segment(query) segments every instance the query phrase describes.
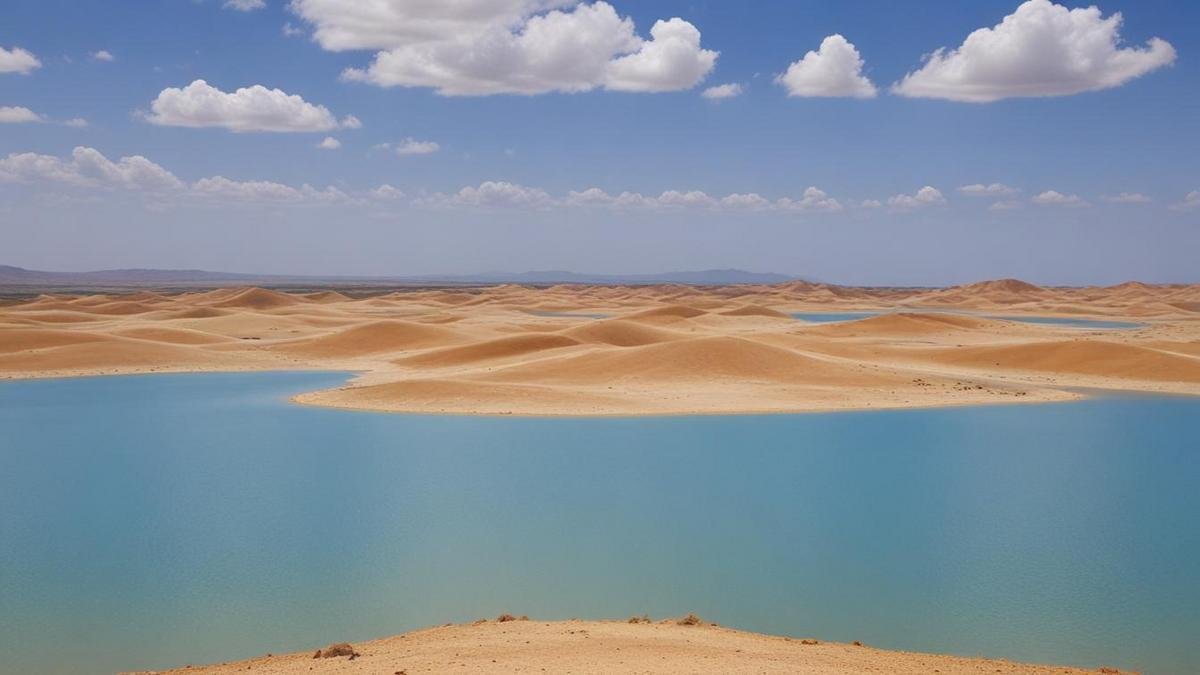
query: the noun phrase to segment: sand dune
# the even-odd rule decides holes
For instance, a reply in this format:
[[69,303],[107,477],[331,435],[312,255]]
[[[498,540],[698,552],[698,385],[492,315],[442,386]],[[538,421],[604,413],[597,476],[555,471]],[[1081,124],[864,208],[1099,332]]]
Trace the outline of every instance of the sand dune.
[[965,332],[989,330],[1003,330],[1010,322],[961,315],[930,313],[897,312],[845,322],[822,324],[818,324],[807,330],[808,333],[837,337],[865,336],[881,338],[944,335],[956,332]]
[[[1066,387],[1103,387],[1200,394],[1200,323],[1188,309],[1200,302],[1200,287],[1126,284],[1111,288],[1041,288],[1012,279],[940,289],[852,288],[802,282],[732,287],[648,286],[557,286],[545,290],[512,285],[456,290],[404,289],[360,299],[330,290],[295,295],[261,288],[225,288],[171,295],[148,292],[78,296],[55,294],[0,306],[0,377],[16,377],[172,370],[337,369],[362,373],[346,387],[301,396],[305,403],[386,410],[505,414],[650,414],[789,411],[1058,400],[1079,396]],[[1006,315],[1041,314],[1137,319],[1146,325],[1136,330],[1079,330],[983,318],[973,313],[1002,309]],[[818,325],[792,320],[787,313],[816,310],[886,312],[860,321]],[[530,317],[530,307],[566,316]],[[595,320],[584,314],[606,314],[613,318]],[[928,304],[938,311],[914,310]]]
[[605,344],[620,347],[640,346],[681,339],[687,337],[668,330],[645,325],[632,321],[620,319],[610,319],[590,323],[564,330],[563,334],[585,343]]
[[294,305],[303,301],[298,297],[283,293],[260,288],[248,288],[239,292],[222,297],[212,304],[211,306],[244,309],[254,309],[258,310],[275,309]]
[[[245,661],[207,666],[192,666],[172,672],[214,675],[251,672],[268,674],[301,673],[430,673],[542,672],[596,674],[621,673],[745,673],[784,673],[800,675],[874,675],[885,673],[900,675],[950,674],[1073,675],[1098,672],[1062,666],[1039,666],[975,657],[956,657],[883,650],[857,644],[826,643],[815,639],[768,636],[706,624],[692,625],[679,619],[655,622],[607,621],[564,621],[548,622],[514,619],[506,615],[500,620],[444,626],[347,646],[342,651],[356,655],[318,658],[313,654],[327,648],[322,644],[300,653],[265,656]],[[1100,672],[1117,673],[1113,668]]]
[[453,330],[444,327],[396,320],[387,320],[358,325],[337,332],[298,342],[279,345],[278,349],[322,357],[344,358],[424,348],[454,343],[461,340],[461,336]]
[[436,350],[419,355],[398,360],[397,363],[408,366],[422,366],[439,368],[459,366],[481,362],[509,359],[579,345],[580,341],[566,335],[543,333],[533,333],[493,339],[462,346]]
[[960,348],[930,358],[935,362],[984,369],[994,368],[1172,382],[1200,382],[1200,359],[1139,346],[1094,340],[1075,340],[1027,344]]

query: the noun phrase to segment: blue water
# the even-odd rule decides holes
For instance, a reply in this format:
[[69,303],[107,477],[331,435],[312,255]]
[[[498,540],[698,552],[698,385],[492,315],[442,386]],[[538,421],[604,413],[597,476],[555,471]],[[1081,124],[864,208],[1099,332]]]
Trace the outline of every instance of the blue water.
[[608,419],[470,418],[357,413],[290,405],[288,394],[340,383],[333,374],[279,373],[144,376],[0,383],[0,671],[15,673],[111,672],[275,653],[512,612],[543,618],[698,615],[747,629],[899,648],[1172,673],[1200,671],[1200,399],[1136,397],[1061,404],[801,415]]
[[[987,318],[1027,323],[1093,329],[1129,329],[1142,327],[1143,324],[1132,322],[1048,316],[1010,315],[980,315]],[[790,314],[794,318],[813,323],[827,323],[853,321],[881,315],[886,312],[807,312]],[[914,309],[913,311],[938,311],[936,310]]]

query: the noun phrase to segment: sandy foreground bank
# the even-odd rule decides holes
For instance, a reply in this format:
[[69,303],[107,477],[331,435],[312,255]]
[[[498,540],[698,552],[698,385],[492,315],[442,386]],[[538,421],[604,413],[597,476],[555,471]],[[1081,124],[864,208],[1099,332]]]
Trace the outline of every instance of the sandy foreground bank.
[[265,656],[238,662],[179,668],[173,673],[366,673],[386,675],[428,673],[675,673],[914,674],[970,674],[1117,673],[1115,669],[1086,670],[1061,666],[1039,666],[992,659],[956,657],[881,650],[861,645],[826,643],[810,639],[768,636],[709,625],[683,625],[677,620],[649,623],[606,621],[492,621],[463,625],[449,625],[341,647],[332,653],[353,652],[356,656],[317,656],[326,646],[295,654]]
[[[326,369],[360,373],[346,386],[296,396],[300,403],[353,409],[448,414],[580,415],[713,414],[919,407],[1068,400],[1079,396],[1073,388],[1200,394],[1200,286],[1150,286],[1136,283],[1104,288],[1041,288],[1012,279],[943,289],[851,288],[799,282],[769,286],[685,287],[502,286],[461,290],[407,290],[356,298],[333,291],[293,293],[257,288],[229,288],[178,294],[50,295],[0,307],[0,379],[161,372]],[[1137,321],[1137,329],[1085,329],[1024,323],[1010,317],[1047,316]],[[865,311],[886,311],[886,315],[827,325],[796,320],[790,313]]]

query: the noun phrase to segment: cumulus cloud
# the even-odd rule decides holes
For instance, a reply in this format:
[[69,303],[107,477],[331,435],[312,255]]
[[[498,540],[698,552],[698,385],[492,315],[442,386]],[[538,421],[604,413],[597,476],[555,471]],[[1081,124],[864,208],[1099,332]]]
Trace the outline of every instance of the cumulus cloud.
[[343,78],[382,86],[429,87],[444,95],[537,94],[549,92],[579,92],[602,88],[624,91],[653,92],[689,89],[702,81],[713,68],[719,53],[702,48],[700,31],[680,17],[654,23],[648,39],[638,36],[632,19],[620,16],[608,2],[581,3],[576,0],[473,0],[469,2],[430,2],[406,0],[349,3],[341,0],[293,0],[289,8],[314,28],[314,40],[330,51],[375,50],[374,60],[365,68],[347,68]]
[[709,100],[717,101],[737,97],[743,93],[743,88],[741,84],[735,83],[728,83],[707,88],[701,94],[702,97]]
[[1105,195],[1100,198],[1106,202],[1116,204],[1145,204],[1153,201],[1150,197],[1144,194],[1136,192],[1121,192],[1114,195]]
[[301,28],[296,26],[290,22],[285,22],[281,29],[282,34],[286,37],[296,37],[303,36],[306,32]]
[[40,122],[44,119],[42,116],[27,108],[19,106],[0,106],[0,124],[9,123],[17,123]]
[[1017,189],[1000,183],[982,184],[975,184],[960,186],[959,191],[964,194],[969,196],[988,197],[998,197],[1009,196],[1019,193]]
[[581,191],[571,191],[563,202],[568,206],[585,207],[609,207],[617,209],[700,209],[770,211],[840,211],[843,205],[819,188],[810,187],[805,190],[802,197],[796,199],[785,197],[773,201],[757,193],[734,193],[721,198],[714,197],[703,191],[695,190],[667,190],[655,197],[627,191],[614,196],[599,188],[594,187]]
[[817,51],[810,51],[800,60],[792,63],[785,72],[777,77],[776,81],[786,89],[790,97],[840,97],[871,98],[876,96],[877,89],[862,72],[864,62],[855,46],[838,33],[825,37]]
[[352,200],[344,191],[332,186],[320,189],[304,184],[299,188],[271,181],[235,181],[220,175],[201,179],[192,184],[191,189],[193,195],[206,198],[229,201],[250,202],[284,203],[312,202],[321,203],[346,202]]
[[223,8],[246,12],[265,8],[266,4],[265,0],[223,0]]
[[867,199],[859,202],[858,207],[864,209],[876,209],[881,208],[883,204],[879,200],[871,199]]
[[1050,206],[1068,206],[1075,207],[1088,206],[1089,204],[1077,195],[1073,194],[1067,195],[1054,190],[1047,190],[1033,197],[1032,200],[1035,204]]
[[937,189],[931,186],[924,186],[913,195],[903,194],[894,195],[888,199],[888,204],[895,209],[907,210],[945,204],[946,200],[943,194]]
[[416,155],[425,155],[435,153],[440,150],[440,146],[437,142],[429,141],[422,141],[411,138],[407,138],[395,144],[395,150],[396,154],[401,156]]
[[720,200],[720,204],[723,208],[736,209],[763,210],[769,209],[772,205],[770,200],[757,193],[734,193],[725,197]]
[[107,50],[100,50],[91,54],[91,59],[98,61],[111,62],[115,60],[115,56]]
[[1189,192],[1181,202],[1172,205],[1172,210],[1182,211],[1187,210],[1200,209],[1200,190]]
[[329,150],[336,150],[341,148],[342,146],[341,142],[337,139],[332,137],[326,137],[316,146],[320,149]]
[[1123,47],[1119,31],[1124,17],[1118,12],[1105,19],[1098,7],[1070,9],[1047,0],[1028,0],[994,27],[977,29],[956,49],[939,48],[929,55],[921,68],[908,74],[892,88],[895,93],[905,96],[969,102],[990,102],[1006,98],[1060,96],[1115,87],[1175,61],[1176,53],[1171,44],[1159,38],[1151,38],[1144,47]]
[[63,124],[66,126],[74,128],[85,128],[91,125],[86,118],[77,117],[66,120]]
[[405,197],[405,193],[389,184],[382,184],[369,192],[369,196],[374,199],[382,201],[389,201],[401,199]]
[[178,178],[162,167],[139,155],[122,157],[116,162],[111,161],[96,149],[87,147],[76,147],[69,158],[31,153],[14,153],[0,160],[0,182],[17,182],[28,183],[41,181],[62,183],[82,187],[117,188],[152,191],[178,190],[184,186]]
[[989,210],[999,212],[1013,210],[1021,208],[1022,204],[1018,201],[1014,200],[1001,200],[993,203],[989,206]]
[[811,186],[806,188],[801,199],[795,200],[785,197],[776,201],[775,206],[780,209],[793,211],[798,210],[837,211],[842,210],[842,205],[835,199],[830,197],[822,190],[816,187]]
[[554,201],[547,192],[538,188],[532,188],[504,181],[486,181],[477,186],[468,186],[451,195],[437,194],[416,200],[415,204],[419,206],[437,207],[519,208],[543,209],[553,205]]
[[224,92],[199,79],[184,87],[163,89],[151,105],[151,111],[144,117],[155,125],[189,127],[221,127],[236,132],[319,132],[341,128],[357,128],[362,125],[351,115],[339,122],[327,107],[306,102],[302,97],[259,85],[239,89],[230,93]]
[[0,73],[13,73],[28,74],[42,65],[39,59],[27,50],[17,47],[9,49],[0,46]]

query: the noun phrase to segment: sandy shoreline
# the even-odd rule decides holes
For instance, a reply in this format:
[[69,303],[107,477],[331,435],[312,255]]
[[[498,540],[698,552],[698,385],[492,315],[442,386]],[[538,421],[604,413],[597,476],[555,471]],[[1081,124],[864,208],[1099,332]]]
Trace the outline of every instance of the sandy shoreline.
[[[933,407],[1077,399],[1077,388],[1200,395],[1200,287],[1131,284],[1097,289],[1046,289],[1009,280],[944,289],[857,289],[796,282],[774,286],[684,287],[501,286],[465,291],[410,291],[355,298],[334,291],[294,294],[255,288],[228,288],[171,295],[143,291],[124,295],[46,296],[0,307],[0,379],[169,372],[214,372],[278,370],[331,370],[357,373],[345,386],[297,395],[298,403],[347,409],[438,414],[586,416],[749,414]],[[1134,329],[1081,329],[988,318],[980,315],[1095,317],[1143,324]],[[790,313],[868,311],[874,308],[892,313],[843,323],[808,323],[791,318]]]
[[311,650],[283,655],[267,655],[242,661],[201,666],[191,665],[163,672],[221,674],[247,671],[270,674],[299,673],[431,673],[560,672],[585,673],[757,673],[839,674],[894,673],[901,675],[1003,673],[1015,674],[1123,672],[1110,668],[1088,670],[1064,666],[1041,666],[996,659],[948,656],[884,650],[856,644],[829,643],[814,639],[762,635],[708,624],[690,625],[677,619],[656,622],[606,621],[554,621],[510,620],[482,620],[466,625],[447,625],[361,643],[347,644],[328,655],[330,645],[314,646]]

